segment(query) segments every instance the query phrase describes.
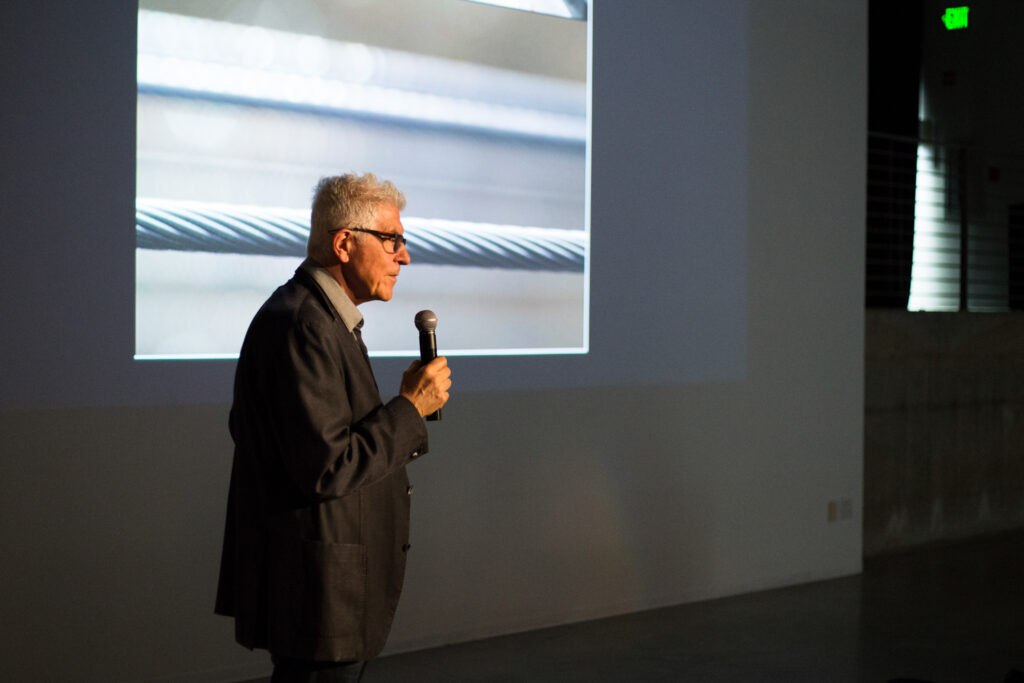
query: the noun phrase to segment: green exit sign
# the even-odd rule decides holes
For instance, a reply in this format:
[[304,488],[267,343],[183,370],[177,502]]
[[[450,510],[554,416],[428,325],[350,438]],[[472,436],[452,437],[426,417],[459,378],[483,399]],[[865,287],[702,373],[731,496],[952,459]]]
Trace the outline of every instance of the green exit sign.
[[951,30],[964,29],[968,28],[968,20],[969,6],[962,6],[960,7],[952,7],[945,10],[942,20],[947,30]]

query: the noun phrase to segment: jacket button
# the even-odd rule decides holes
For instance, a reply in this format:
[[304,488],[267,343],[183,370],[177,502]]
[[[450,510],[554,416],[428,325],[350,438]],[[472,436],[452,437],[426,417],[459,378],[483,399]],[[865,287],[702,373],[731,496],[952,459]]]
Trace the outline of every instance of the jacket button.
[[416,450],[411,455],[412,458],[415,458],[419,456],[420,455],[420,451]]
[[409,485],[407,489],[407,495],[411,495],[413,491],[414,486],[413,485]]

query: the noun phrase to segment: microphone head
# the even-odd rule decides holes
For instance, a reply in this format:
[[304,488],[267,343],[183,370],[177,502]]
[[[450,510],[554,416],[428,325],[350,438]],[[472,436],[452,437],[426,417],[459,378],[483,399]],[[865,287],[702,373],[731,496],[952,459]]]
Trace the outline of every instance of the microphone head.
[[414,322],[417,329],[421,332],[431,332],[435,330],[437,326],[437,316],[432,310],[422,310],[415,315]]

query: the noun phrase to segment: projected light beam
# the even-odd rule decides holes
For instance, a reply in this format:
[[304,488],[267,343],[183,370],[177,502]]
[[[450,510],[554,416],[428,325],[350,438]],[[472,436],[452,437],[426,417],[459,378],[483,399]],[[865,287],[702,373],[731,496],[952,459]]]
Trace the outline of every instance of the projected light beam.
[[[308,211],[146,199],[136,201],[136,225],[137,247],[141,249],[304,257],[309,229]],[[418,264],[470,266],[489,268],[583,273],[587,238],[584,231],[408,217],[404,219],[409,252]]]

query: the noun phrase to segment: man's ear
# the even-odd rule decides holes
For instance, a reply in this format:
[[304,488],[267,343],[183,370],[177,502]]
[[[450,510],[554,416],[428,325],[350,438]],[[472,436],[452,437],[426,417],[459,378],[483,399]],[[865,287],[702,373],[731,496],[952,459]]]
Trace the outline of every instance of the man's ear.
[[349,261],[351,257],[351,247],[353,243],[351,232],[343,229],[334,234],[332,240],[332,248],[335,255],[341,263],[345,263]]

